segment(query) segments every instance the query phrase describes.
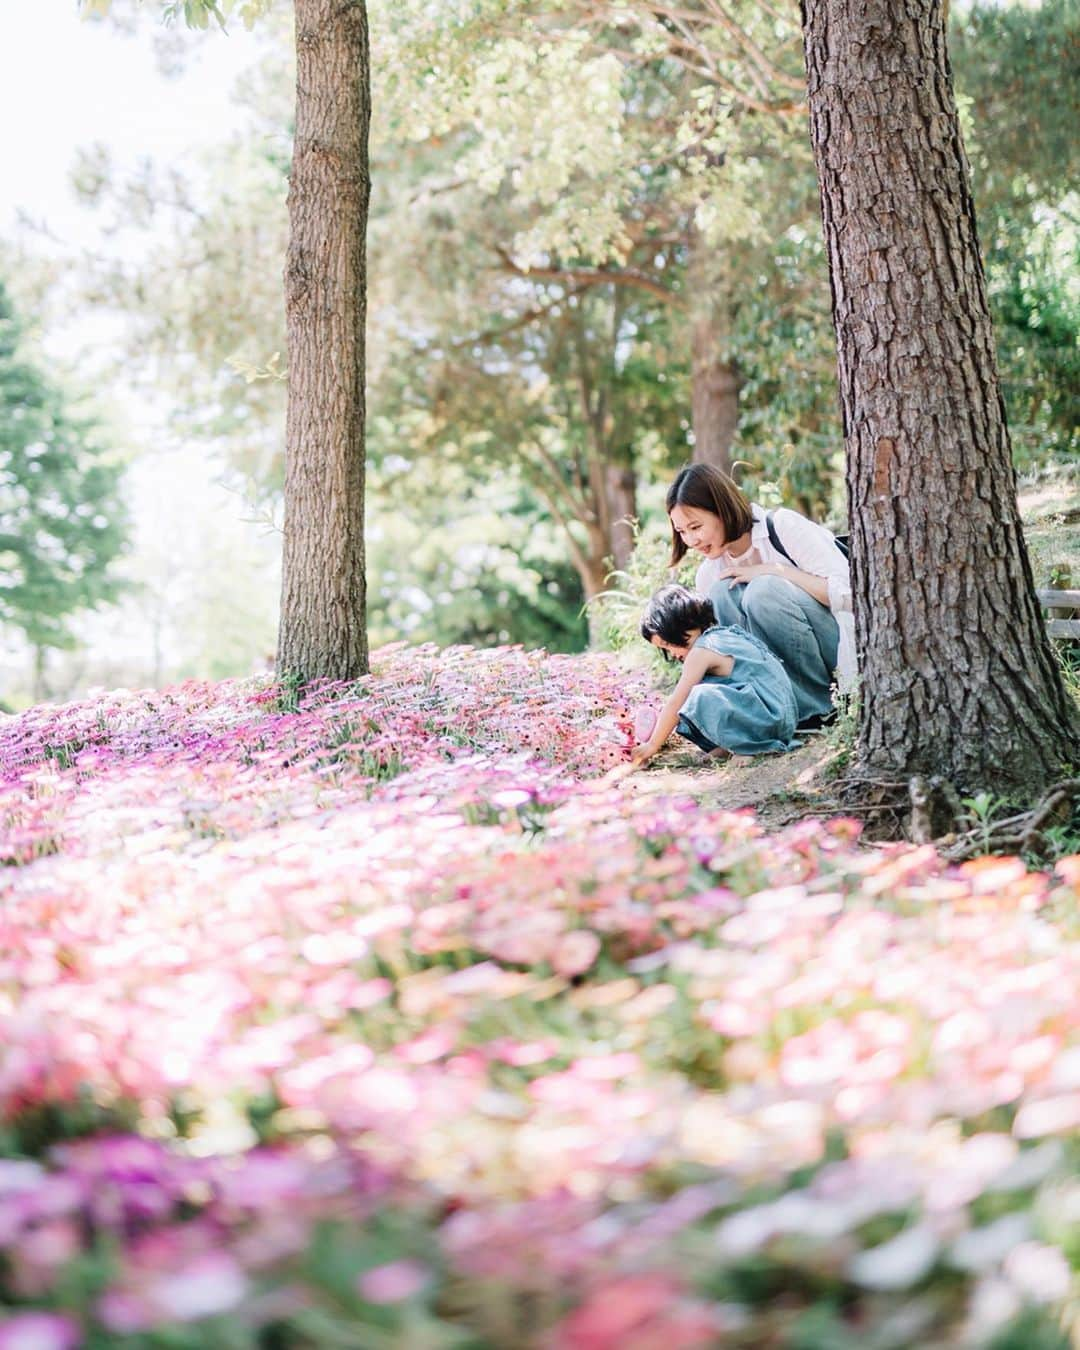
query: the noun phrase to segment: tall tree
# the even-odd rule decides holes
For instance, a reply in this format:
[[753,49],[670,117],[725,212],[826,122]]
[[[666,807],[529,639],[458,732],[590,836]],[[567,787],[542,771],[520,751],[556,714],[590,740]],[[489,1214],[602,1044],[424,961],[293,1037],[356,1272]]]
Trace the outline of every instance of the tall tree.
[[837,341],[839,384],[847,450],[857,637],[862,667],[860,753],[867,768],[888,774],[935,773],[965,788],[1030,789],[1045,784],[1077,749],[1077,734],[1035,597],[1021,525],[972,202],[949,66],[942,0],[802,0],[811,132],[819,176]]
[[68,619],[76,612],[113,598],[118,588],[111,569],[125,542],[126,514],[120,494],[121,466],[103,444],[99,430],[89,421],[71,415],[60,390],[23,354],[23,332],[5,288],[0,282],[0,623],[21,631],[36,650],[41,664],[46,648],[70,646]]
[[370,88],[367,12],[364,0],[295,0],[297,67],[296,127],[289,193],[290,234],[286,266],[286,309],[288,368],[283,576],[277,671],[311,677],[354,678],[367,670],[363,520],[364,486],[366,230],[370,190],[368,163]]

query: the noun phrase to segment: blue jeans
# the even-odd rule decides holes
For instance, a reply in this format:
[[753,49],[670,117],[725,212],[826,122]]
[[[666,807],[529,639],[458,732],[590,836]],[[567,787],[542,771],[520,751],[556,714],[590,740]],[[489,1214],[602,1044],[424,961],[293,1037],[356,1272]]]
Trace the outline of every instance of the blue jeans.
[[795,694],[798,720],[827,713],[832,709],[831,687],[838,654],[839,628],[831,611],[800,588],[779,576],[760,576],[746,583],[731,585],[727,578],[718,582],[708,591],[719,623],[740,625],[767,645],[783,663]]

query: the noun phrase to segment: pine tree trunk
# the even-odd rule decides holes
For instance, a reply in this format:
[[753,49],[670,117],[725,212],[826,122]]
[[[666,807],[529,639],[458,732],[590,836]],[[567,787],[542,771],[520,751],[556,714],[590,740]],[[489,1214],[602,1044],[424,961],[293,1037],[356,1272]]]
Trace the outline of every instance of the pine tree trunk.
[[1032,789],[1046,782],[1076,747],[1075,727],[1039,610],[1022,532],[969,185],[948,64],[941,0],[802,0],[810,114],[831,280],[848,469],[856,624],[862,683],[860,754],[866,767],[887,774],[936,773],[965,788]]
[[290,235],[285,280],[288,362],[283,578],[277,672],[307,678],[355,678],[367,670],[363,521],[364,482],[365,244],[369,191],[367,145],[371,98],[365,0],[295,0],[297,67],[296,129],[289,192]]

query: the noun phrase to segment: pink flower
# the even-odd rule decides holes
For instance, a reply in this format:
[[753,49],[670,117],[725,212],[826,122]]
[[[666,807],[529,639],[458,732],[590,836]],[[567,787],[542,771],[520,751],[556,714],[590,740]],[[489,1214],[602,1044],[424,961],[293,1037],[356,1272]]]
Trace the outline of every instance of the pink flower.
[[73,1319],[59,1314],[39,1312],[24,1312],[0,1321],[0,1350],[70,1350],[82,1344],[83,1339],[81,1329]]
[[236,1262],[224,1252],[209,1252],[190,1261],[186,1265],[159,1276],[144,1287],[143,1292],[148,1302],[157,1310],[162,1321],[189,1322],[223,1314],[240,1305],[248,1291],[248,1282]]
[[362,1297],[369,1303],[382,1304],[401,1302],[418,1294],[430,1283],[430,1271],[416,1260],[401,1259],[365,1271],[357,1279],[356,1286]]
[[686,1299],[674,1277],[649,1273],[615,1280],[600,1287],[556,1328],[552,1343],[554,1350],[683,1350],[717,1344],[718,1320],[712,1309]]
[[1068,1297],[1071,1284],[1071,1274],[1068,1261],[1059,1249],[1042,1243],[1032,1241],[1022,1243],[1012,1249],[1005,1259],[1004,1270],[1009,1280],[1026,1298],[1039,1303],[1055,1303]]
[[565,978],[571,978],[583,973],[593,965],[601,947],[600,939],[592,932],[580,929],[564,934],[557,942],[551,959],[554,972]]

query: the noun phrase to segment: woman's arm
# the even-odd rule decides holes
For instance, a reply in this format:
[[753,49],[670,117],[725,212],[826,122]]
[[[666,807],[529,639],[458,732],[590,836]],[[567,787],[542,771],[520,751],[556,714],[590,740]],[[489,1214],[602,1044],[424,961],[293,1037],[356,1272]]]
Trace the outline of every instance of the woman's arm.
[[634,763],[643,763],[659,752],[678,723],[680,713],[692,688],[701,682],[708,673],[730,675],[735,662],[730,655],[714,652],[704,648],[696,647],[691,649],[685,660],[682,674],[674,690],[659,711],[655,727],[649,740],[634,748],[633,759]]
[[729,579],[729,585],[744,583],[758,576],[778,576],[799,587],[823,605],[829,606],[829,584],[827,578],[815,575],[792,566],[786,566],[781,563],[763,563],[744,567],[734,567],[723,570],[718,576],[722,579]]
[[734,569],[727,574],[734,581],[750,581],[754,575],[778,575],[791,582],[836,613],[851,611],[852,605],[849,560],[837,546],[830,531],[791,508],[781,507],[774,512],[774,527],[790,560],[779,557],[767,536],[755,540],[761,555],[769,560],[754,568]]

